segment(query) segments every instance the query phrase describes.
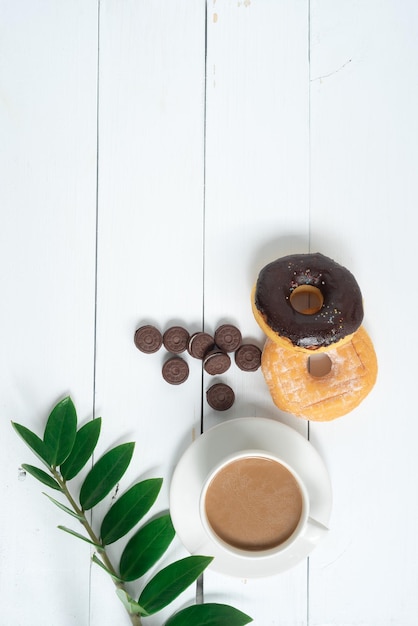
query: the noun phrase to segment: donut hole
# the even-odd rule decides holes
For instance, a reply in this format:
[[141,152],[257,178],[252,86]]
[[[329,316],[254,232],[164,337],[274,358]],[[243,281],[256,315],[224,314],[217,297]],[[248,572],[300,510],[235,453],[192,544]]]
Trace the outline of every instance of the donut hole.
[[309,355],[307,362],[307,368],[310,375],[317,378],[321,378],[328,375],[331,371],[332,367],[332,362],[329,356],[325,353],[318,353],[320,354]]
[[298,312],[307,315],[312,315],[318,312],[322,308],[324,299],[320,289],[311,285],[300,285],[294,289],[290,295],[290,303],[293,309]]

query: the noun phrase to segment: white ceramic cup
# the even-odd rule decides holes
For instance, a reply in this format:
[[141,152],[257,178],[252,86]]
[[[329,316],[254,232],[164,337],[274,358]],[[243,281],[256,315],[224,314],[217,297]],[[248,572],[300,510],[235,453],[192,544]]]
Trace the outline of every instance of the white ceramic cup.
[[[262,450],[242,450],[229,456],[212,468],[204,482],[200,497],[199,507],[201,521],[207,535],[221,550],[234,555],[252,559],[268,558],[290,550],[297,543],[299,551],[301,543],[316,545],[317,541],[329,530],[323,524],[310,517],[310,503],[308,490],[300,476],[287,462],[275,455]],[[285,519],[287,507],[292,523],[287,523],[287,527],[280,528],[282,511]],[[241,539],[246,532],[246,526],[253,529],[251,539]],[[267,502],[268,517],[273,521],[263,518],[264,502]],[[251,472],[257,471],[257,478],[253,480]],[[241,538],[236,541],[234,537],[235,530]],[[286,490],[283,486],[282,476],[288,486]],[[235,508],[240,513],[231,513],[231,508]],[[265,533],[271,533],[267,542]],[[277,531],[277,540],[272,539]],[[271,493],[271,507],[268,502]],[[247,461],[251,461],[251,470]],[[283,529],[285,538],[281,538]],[[277,509],[277,519],[274,517]]]

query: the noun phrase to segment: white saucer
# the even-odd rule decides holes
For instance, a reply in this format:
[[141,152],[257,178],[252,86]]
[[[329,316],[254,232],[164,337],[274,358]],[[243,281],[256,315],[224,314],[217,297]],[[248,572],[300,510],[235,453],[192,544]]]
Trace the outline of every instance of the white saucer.
[[296,541],[290,549],[269,557],[256,559],[235,555],[219,548],[206,532],[202,524],[199,511],[200,494],[204,483],[212,467],[233,453],[245,449],[259,449],[278,455],[295,469],[306,485],[310,500],[310,516],[327,527],[331,513],[332,497],[331,485],[328,473],[321,458],[313,446],[300,434],[284,424],[271,419],[255,417],[231,419],[203,433],[186,451],[180,460],[174,472],[170,488],[170,511],[174,527],[182,543],[191,554],[199,554],[215,557],[209,567],[213,570],[225,574],[242,578],[250,578],[270,576],[289,569],[308,556],[315,545],[305,543],[302,539]]

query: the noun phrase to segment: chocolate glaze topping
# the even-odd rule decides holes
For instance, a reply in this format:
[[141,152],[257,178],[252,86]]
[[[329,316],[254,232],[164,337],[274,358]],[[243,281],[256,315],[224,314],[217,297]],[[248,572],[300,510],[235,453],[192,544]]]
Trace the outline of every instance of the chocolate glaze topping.
[[[357,330],[363,319],[362,295],[356,280],[349,270],[327,257],[319,253],[291,255],[280,258],[264,267],[260,272],[257,280],[255,292],[255,305],[269,327],[279,335],[288,338],[294,346],[310,349],[331,345]],[[319,289],[323,297],[323,303],[319,310],[311,315],[299,312],[291,305],[290,296],[294,290],[303,285],[309,285]]]

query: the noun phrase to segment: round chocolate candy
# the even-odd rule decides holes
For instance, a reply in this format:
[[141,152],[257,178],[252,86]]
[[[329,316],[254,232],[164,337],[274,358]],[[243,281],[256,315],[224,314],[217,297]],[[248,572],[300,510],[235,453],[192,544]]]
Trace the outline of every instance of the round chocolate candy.
[[241,344],[242,340],[242,336],[240,330],[233,325],[229,324],[224,324],[216,329],[214,337],[215,343],[220,349],[226,352],[233,352],[238,349]]
[[203,365],[206,372],[211,375],[216,375],[221,374],[227,371],[231,364],[231,360],[228,354],[219,350],[215,349],[206,354],[204,358]]
[[186,381],[189,375],[189,367],[186,361],[181,357],[176,356],[169,359],[165,362],[162,369],[162,374],[165,381],[171,384],[177,385],[182,383]]
[[197,332],[192,334],[189,340],[188,347],[188,351],[191,356],[198,359],[202,359],[208,351],[214,347],[214,340],[212,336],[207,333],[203,332]]
[[207,402],[213,409],[219,411],[223,411],[229,409],[233,405],[235,398],[235,394],[231,387],[223,383],[216,383],[209,388],[206,393]]
[[261,350],[256,346],[252,344],[242,344],[235,353],[235,360],[237,365],[240,369],[244,371],[248,371],[252,372],[257,370],[261,364]]
[[162,335],[160,331],[155,327],[151,325],[144,325],[136,330],[134,337],[134,341],[137,348],[141,351],[145,353],[152,353],[157,352],[160,348],[162,344]]
[[189,335],[188,331],[184,328],[180,326],[173,326],[168,329],[164,332],[163,339],[163,343],[165,348],[170,352],[176,353],[180,353],[186,350],[188,343],[189,339]]

